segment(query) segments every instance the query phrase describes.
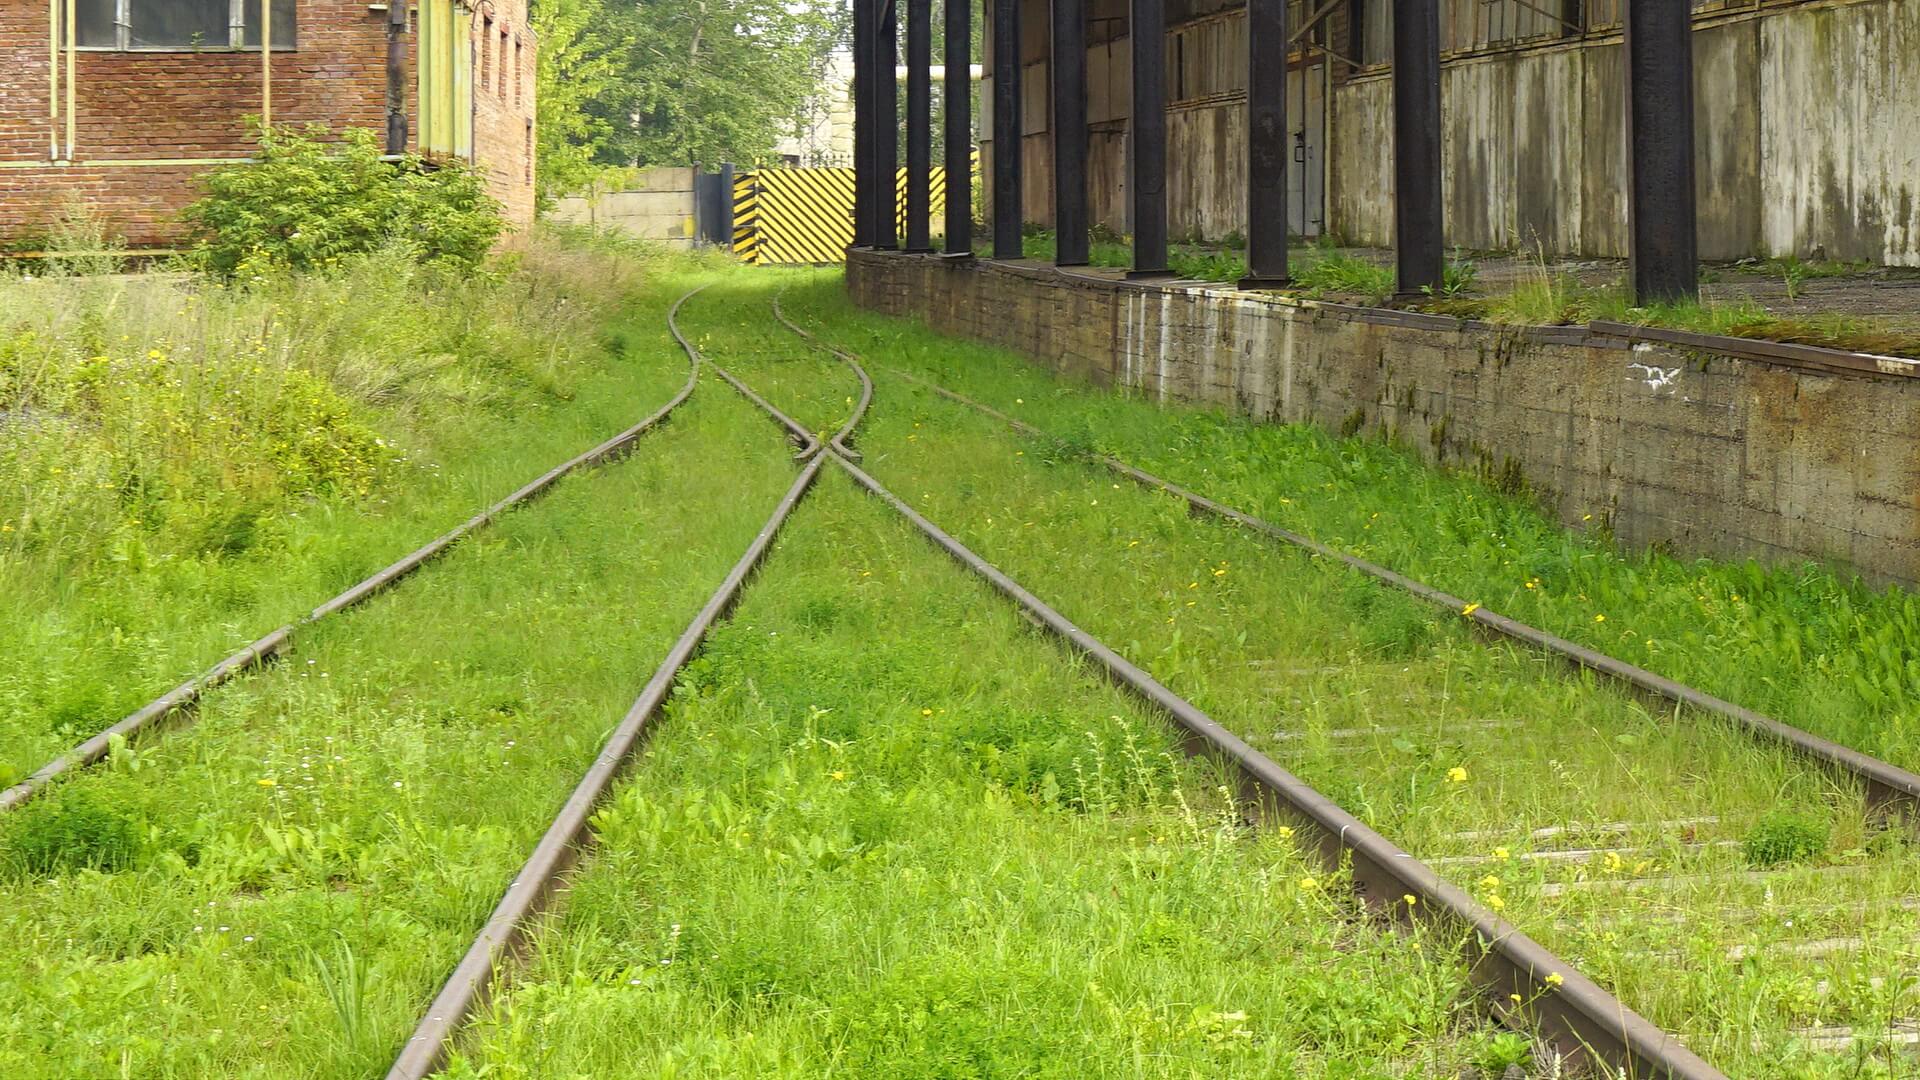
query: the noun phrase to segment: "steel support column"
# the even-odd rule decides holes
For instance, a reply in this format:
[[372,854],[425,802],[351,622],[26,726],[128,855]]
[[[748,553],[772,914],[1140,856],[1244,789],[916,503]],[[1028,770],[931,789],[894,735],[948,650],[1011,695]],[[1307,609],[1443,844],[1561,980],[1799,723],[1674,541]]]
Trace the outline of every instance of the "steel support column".
[[1393,11],[1393,73],[1395,200],[1395,237],[1398,295],[1403,298],[1420,296],[1425,289],[1440,290],[1443,281],[1444,243],[1441,165],[1441,123],[1438,0],[1395,0]]
[[874,247],[883,250],[897,250],[899,229],[899,112],[897,82],[899,44],[896,0],[876,0],[876,35],[873,42],[875,97],[875,189],[876,197]]
[[906,0],[908,8],[907,31],[907,56],[906,239],[905,250],[914,253],[932,252],[930,227],[931,125],[931,0]]
[[1628,0],[1625,21],[1625,47],[1628,65],[1629,101],[1627,121],[1629,153],[1630,266],[1636,304],[1692,299],[1698,297],[1697,226],[1694,144],[1694,84],[1690,6],[1675,0]]
[[1022,258],[1021,149],[1019,35],[1019,0],[994,0],[993,49],[994,87],[993,129],[993,181],[994,257],[998,259]]
[[1248,276],[1239,283],[1242,289],[1280,288],[1290,284],[1288,260],[1289,225],[1287,171],[1291,153],[1287,99],[1288,59],[1287,0],[1247,0],[1248,188],[1246,233]]
[[1053,110],[1052,119],[1056,266],[1082,266],[1089,262],[1087,86],[1085,31],[1085,0],[1052,0],[1051,63]]
[[1129,277],[1158,277],[1168,275],[1166,176],[1165,0],[1130,0],[1132,88],[1129,128],[1129,191],[1133,236],[1133,263]]
[[944,125],[946,181],[945,252],[949,254],[970,253],[972,240],[972,163],[970,19],[972,0],[945,0],[944,101]]
[[855,186],[853,247],[870,247],[873,241],[873,210],[875,187],[873,172],[873,146],[872,73],[874,66],[871,46],[875,16],[875,0],[853,0],[853,36],[854,66],[853,89],[854,119],[853,162]]

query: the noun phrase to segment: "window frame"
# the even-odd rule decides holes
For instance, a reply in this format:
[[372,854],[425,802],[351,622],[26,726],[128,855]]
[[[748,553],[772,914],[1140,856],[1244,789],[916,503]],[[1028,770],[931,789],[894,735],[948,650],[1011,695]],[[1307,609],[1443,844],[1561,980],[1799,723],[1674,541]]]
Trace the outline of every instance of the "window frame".
[[[76,51],[110,53],[259,53],[260,46],[245,44],[247,11],[251,8],[257,8],[262,0],[229,0],[228,35],[226,42],[197,45],[132,45],[132,5],[142,0],[114,0],[114,24],[116,43],[111,45],[74,45]],[[295,0],[296,15],[294,41],[289,45],[268,44],[271,52],[295,52],[299,49],[298,16],[299,3]]]

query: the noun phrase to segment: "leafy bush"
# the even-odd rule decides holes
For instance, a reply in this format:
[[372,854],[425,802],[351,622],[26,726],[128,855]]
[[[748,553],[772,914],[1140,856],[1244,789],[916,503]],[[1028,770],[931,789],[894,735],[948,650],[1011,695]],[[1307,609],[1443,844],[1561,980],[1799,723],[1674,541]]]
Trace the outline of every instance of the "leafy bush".
[[9,862],[28,874],[43,875],[78,869],[119,870],[131,865],[140,853],[142,826],[133,817],[76,792],[30,805],[20,813],[6,839],[5,850]]
[[1749,864],[1759,869],[1809,861],[1826,848],[1830,834],[1824,824],[1794,814],[1778,813],[1761,820],[1743,840],[1743,850]]
[[352,128],[333,141],[324,127],[314,125],[303,130],[268,127],[260,131],[258,162],[217,169],[205,178],[209,194],[183,211],[196,245],[195,258],[204,268],[223,277],[249,276],[280,268],[301,271],[333,269],[346,257],[400,243],[419,261],[471,268],[479,266],[502,231],[503,218],[476,171],[456,163],[430,165],[413,155],[398,162],[386,161],[374,132]]

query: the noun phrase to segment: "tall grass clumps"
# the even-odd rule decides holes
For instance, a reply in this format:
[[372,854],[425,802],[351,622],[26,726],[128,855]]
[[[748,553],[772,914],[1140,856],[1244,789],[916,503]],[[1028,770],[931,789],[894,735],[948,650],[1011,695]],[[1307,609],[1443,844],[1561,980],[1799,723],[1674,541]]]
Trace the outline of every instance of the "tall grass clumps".
[[342,258],[325,274],[280,268],[239,283],[172,272],[91,276],[68,272],[0,273],[0,587],[16,616],[0,622],[0,784],[169,685],[412,545],[652,407],[684,372],[627,370],[614,363],[624,305],[644,275],[644,260],[539,235],[520,238],[473,272],[421,261],[416,250],[396,242]]

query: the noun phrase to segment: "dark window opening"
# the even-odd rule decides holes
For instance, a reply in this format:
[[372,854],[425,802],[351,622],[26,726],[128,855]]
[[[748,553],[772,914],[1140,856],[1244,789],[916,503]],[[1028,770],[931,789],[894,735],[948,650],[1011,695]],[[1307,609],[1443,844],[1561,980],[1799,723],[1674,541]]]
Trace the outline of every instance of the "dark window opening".
[[[75,0],[75,44],[83,48],[129,50],[205,50],[259,49],[261,41],[261,0]],[[296,44],[297,0],[269,0],[272,47],[292,50]]]
[[75,12],[76,44],[82,47],[118,48],[118,0],[77,0]]
[[[296,46],[296,0],[270,0],[272,47],[290,49]],[[244,13],[244,33],[242,41],[242,47],[258,49],[260,45],[260,0],[242,0]]]
[[231,22],[232,10],[230,0],[130,0],[128,14],[128,48],[184,47],[229,47],[231,43]]

